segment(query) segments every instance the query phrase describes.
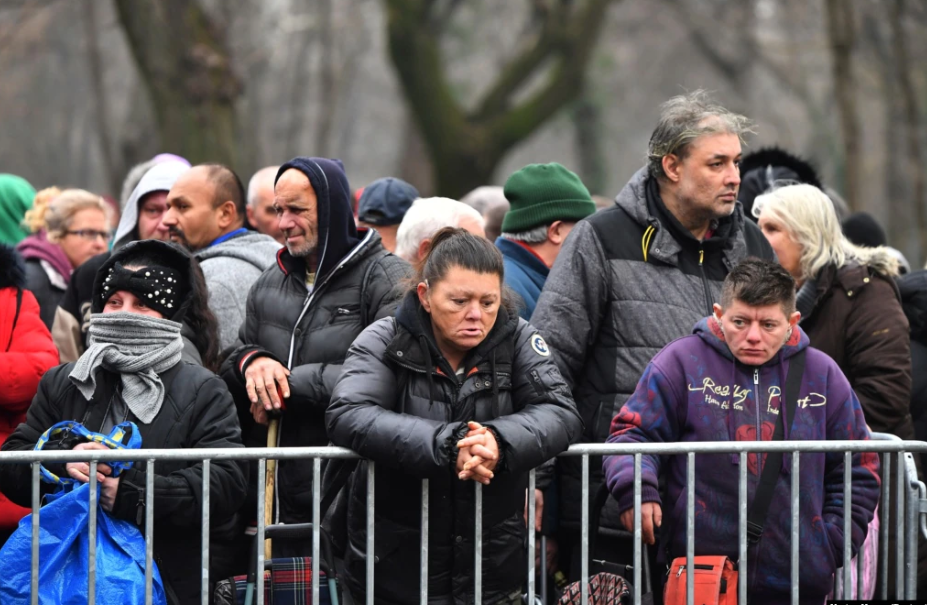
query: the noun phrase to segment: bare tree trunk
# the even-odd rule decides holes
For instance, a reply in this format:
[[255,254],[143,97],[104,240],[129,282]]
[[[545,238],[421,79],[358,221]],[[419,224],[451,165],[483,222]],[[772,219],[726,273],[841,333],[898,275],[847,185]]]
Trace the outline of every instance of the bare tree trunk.
[[852,55],[855,42],[855,30],[852,0],[826,0],[826,11],[828,23],[828,32],[832,58],[832,70],[834,89],[843,137],[845,162],[843,168],[843,194],[851,210],[860,210],[859,202],[862,159],[860,152],[860,142],[861,136],[856,99],[855,82],[852,67]]
[[[587,0],[583,2],[560,2],[547,5],[539,34],[522,47],[520,52],[504,66],[473,111],[465,110],[454,95],[442,60],[439,33],[443,28],[435,25],[445,18],[436,13],[435,6],[444,4],[426,0],[385,0],[390,55],[405,97],[432,159],[435,188],[440,195],[459,197],[476,187],[490,182],[498,165],[509,151],[575,100],[582,89],[585,74],[608,8],[614,0]],[[534,75],[546,77],[544,83],[525,100],[517,102],[516,95]]]
[[910,59],[904,28],[905,0],[892,0],[890,14],[892,30],[893,51],[897,77],[897,85],[903,109],[907,152],[904,156],[904,172],[906,179],[911,187],[912,202],[917,225],[920,256],[916,260],[916,265],[921,266],[923,251],[927,245],[927,207],[925,207],[925,180],[922,161],[923,155],[920,140],[920,121],[915,90],[912,81]]
[[159,129],[161,149],[180,154],[194,163],[216,161],[234,167],[237,159],[236,146],[238,123],[234,105],[242,91],[242,85],[232,68],[224,29],[215,23],[196,0],[116,0],[117,13],[143,80],[150,94]]
[[335,72],[336,68],[335,61],[333,29],[334,25],[332,0],[319,0],[319,15],[321,55],[319,90],[320,113],[318,119],[318,129],[316,135],[316,144],[313,153],[323,157],[328,156],[331,142],[331,134],[337,111],[335,100],[337,96]]
[[604,194],[607,181],[607,161],[602,145],[602,139],[605,135],[601,109],[591,97],[589,91],[585,90],[574,106],[571,116],[575,130],[576,142],[576,148],[579,158],[579,173],[584,183],[592,194]]
[[114,155],[113,137],[110,126],[110,114],[103,76],[103,68],[100,47],[98,43],[99,31],[98,33],[96,10],[97,4],[95,0],[85,0],[81,12],[81,18],[84,28],[86,43],[86,49],[93,100],[95,120],[97,125],[96,132],[99,138],[99,143],[103,160],[105,177],[110,194],[117,198],[120,194],[121,182],[120,175],[123,167],[117,167]]
[[[421,196],[425,197],[436,196],[433,172],[434,168],[425,142],[414,119],[407,115],[402,155],[398,169],[398,173],[402,179],[410,183],[417,188]],[[445,195],[439,191],[438,195]]]

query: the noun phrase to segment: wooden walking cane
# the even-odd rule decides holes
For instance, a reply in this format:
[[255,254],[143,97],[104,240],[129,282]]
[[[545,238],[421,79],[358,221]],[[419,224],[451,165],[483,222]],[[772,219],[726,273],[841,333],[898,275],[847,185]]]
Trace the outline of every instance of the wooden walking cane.
[[[265,494],[264,492],[265,503],[264,520],[265,528],[273,523],[275,485],[275,478],[276,460],[268,459],[266,464],[265,483]],[[277,441],[280,419],[283,409],[279,410],[272,410],[268,412],[267,448],[275,448],[277,445]],[[272,539],[265,539],[264,546],[265,556],[265,560],[270,560],[272,557]],[[279,386],[277,392],[281,402],[283,402],[283,396]]]

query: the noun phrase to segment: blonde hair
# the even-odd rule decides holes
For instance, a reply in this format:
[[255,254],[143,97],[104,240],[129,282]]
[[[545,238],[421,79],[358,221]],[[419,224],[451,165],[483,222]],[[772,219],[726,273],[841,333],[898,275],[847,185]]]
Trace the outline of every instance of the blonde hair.
[[43,229],[46,230],[49,241],[55,241],[64,236],[74,217],[79,211],[90,208],[96,208],[103,212],[108,225],[113,209],[100,196],[81,189],[67,189],[62,191],[56,187],[50,187],[40,191],[36,194],[32,209],[26,213],[23,223],[33,234]]
[[829,265],[841,267],[852,261],[865,265],[885,276],[894,276],[898,274],[898,261],[886,247],[867,248],[854,245],[844,236],[833,204],[826,194],[816,187],[804,183],[780,187],[756,197],[752,212],[757,219],[763,214],[779,221],[794,241],[801,246],[800,266],[803,278],[811,278],[818,275],[823,268]]

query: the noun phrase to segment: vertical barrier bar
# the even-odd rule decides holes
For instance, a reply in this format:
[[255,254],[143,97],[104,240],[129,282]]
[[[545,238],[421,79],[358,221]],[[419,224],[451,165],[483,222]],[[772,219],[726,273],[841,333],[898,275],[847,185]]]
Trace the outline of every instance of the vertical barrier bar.
[[844,599],[850,599],[852,588],[852,507],[852,453],[848,451],[844,453],[844,542],[843,565],[843,591]]
[[31,605],[39,605],[39,557],[40,513],[40,462],[32,462],[32,528],[31,551]]
[[367,522],[366,551],[367,555],[366,560],[366,601],[367,605],[374,605],[374,564],[376,560],[375,551],[375,479],[375,464],[372,460],[367,463]]
[[695,541],[694,528],[695,472],[695,452],[688,452],[687,457],[687,489],[686,532],[687,536],[686,543],[686,565],[687,569],[686,590],[686,601],[687,605],[694,605],[694,545]]
[[420,570],[420,601],[421,605],[428,605],[428,570],[429,548],[429,479],[425,478],[422,482],[421,523]]
[[[912,486],[911,480],[906,480],[905,485],[907,495],[906,504],[906,519],[905,523],[906,541],[905,551],[906,555],[905,561],[906,569],[906,593],[905,598],[912,599],[916,598],[917,578],[917,572],[916,567],[918,559],[917,546],[917,537],[918,529],[917,516],[919,508],[919,490],[916,486]],[[916,470],[912,455],[905,453],[906,464],[906,470],[910,469],[912,474],[911,479],[917,479]]]
[[581,514],[581,605],[588,605],[589,601],[589,550],[588,552],[589,541],[589,454],[582,454]]
[[879,506],[881,515],[880,524],[879,554],[878,559],[880,584],[878,594],[879,599],[886,600],[888,595],[889,565],[888,567],[890,527],[890,490],[892,453],[884,453],[882,457],[882,492]]
[[95,605],[96,565],[97,521],[98,495],[97,466],[97,461],[92,459],[89,463],[89,476],[90,480],[89,487],[89,511],[88,534],[88,605]]
[[148,459],[146,466],[145,513],[146,566],[145,573],[145,605],[152,605],[153,601],[153,570],[154,564],[153,547],[154,533],[153,535],[154,515],[154,493],[155,459]]
[[320,505],[321,493],[320,489],[322,476],[321,469],[321,458],[313,458],[312,512],[312,574],[311,591],[312,599],[311,603],[319,603],[319,586],[320,528],[321,516]]
[[209,605],[209,559],[211,511],[210,494],[210,483],[211,459],[204,459],[202,466],[202,502],[201,523],[202,527],[201,534],[202,553],[201,566],[201,605]]
[[536,477],[536,470],[532,469],[529,473],[527,494],[526,495],[528,510],[527,509],[528,541],[528,576],[527,605],[533,605],[534,601],[535,587],[535,551],[536,529],[535,523],[536,507],[535,495]]
[[642,456],[639,452],[634,454],[633,513],[633,593],[634,603],[640,603],[641,597],[642,546]]
[[748,475],[748,460],[746,452],[740,452],[739,459],[738,522],[738,602],[746,604],[747,600],[747,577],[748,572],[747,539]]
[[481,605],[482,601],[482,558],[483,516],[483,501],[482,484],[478,482],[474,481],[475,488],[475,532],[474,555],[474,601],[475,605]]
[[800,452],[796,450],[792,454],[791,485],[791,536],[790,540],[791,552],[791,605],[799,605],[799,582],[800,518]]
[[263,571],[264,567],[265,543],[265,496],[267,458],[260,458],[258,462],[258,476],[257,485],[258,489],[257,506],[257,529],[255,539],[256,556],[255,583],[256,601],[257,605],[264,605],[264,575]]
[[896,472],[896,514],[895,518],[896,536],[896,586],[895,599],[902,599],[905,593],[904,586],[905,579],[904,568],[905,553],[904,546],[904,519],[906,474],[904,461],[903,452],[898,452],[896,461],[897,465]]

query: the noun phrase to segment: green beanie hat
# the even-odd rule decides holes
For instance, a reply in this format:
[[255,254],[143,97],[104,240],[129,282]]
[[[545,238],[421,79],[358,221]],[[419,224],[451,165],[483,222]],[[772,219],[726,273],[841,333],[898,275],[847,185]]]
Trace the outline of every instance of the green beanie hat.
[[596,209],[589,192],[577,175],[558,163],[531,164],[517,171],[510,176],[504,186],[504,195],[510,203],[510,209],[503,219],[502,233],[519,233],[560,220],[573,222],[578,221],[594,213]]
[[0,174],[0,244],[15,245],[30,233],[21,224],[27,211],[32,208],[36,191],[25,179],[11,174]]

